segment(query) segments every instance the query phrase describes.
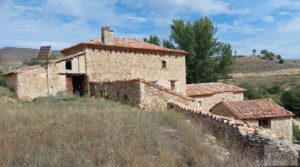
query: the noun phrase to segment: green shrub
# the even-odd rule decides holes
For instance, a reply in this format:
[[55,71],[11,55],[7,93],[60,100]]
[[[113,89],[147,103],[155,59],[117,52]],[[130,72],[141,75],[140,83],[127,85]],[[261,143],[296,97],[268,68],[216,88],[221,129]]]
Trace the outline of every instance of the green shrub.
[[298,85],[294,87],[288,91],[284,92],[281,98],[282,104],[283,102],[284,107],[293,112],[297,115],[300,115],[300,85]]
[[300,130],[298,125],[295,125],[293,122],[293,138],[297,140],[300,140]]
[[279,85],[274,85],[266,90],[269,92],[267,93],[272,94],[279,94],[284,92],[284,89]]
[[244,94],[245,98],[248,99],[260,99],[264,96],[262,96],[262,91],[257,88],[251,84],[249,83],[243,82],[245,83],[241,83],[239,86],[245,89],[247,89],[247,90]]

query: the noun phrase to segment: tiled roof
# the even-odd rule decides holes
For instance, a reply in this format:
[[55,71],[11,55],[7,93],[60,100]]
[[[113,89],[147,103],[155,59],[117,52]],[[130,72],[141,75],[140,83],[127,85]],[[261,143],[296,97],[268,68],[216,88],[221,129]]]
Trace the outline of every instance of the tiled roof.
[[115,50],[128,51],[139,52],[160,53],[166,54],[185,55],[189,53],[185,51],[173,49],[165,48],[155,45],[142,41],[135,39],[114,38],[114,44],[105,44],[99,39],[95,39],[85,42],[77,44],[68,48],[66,48],[61,51],[62,53],[67,55],[72,54],[75,52],[84,48],[95,48],[109,50]]
[[234,101],[223,101],[216,105],[211,111],[217,106],[219,105],[223,105],[234,115],[239,119],[258,119],[269,118],[286,117],[290,117],[294,116],[294,114],[277,104],[270,99],[257,99],[259,100],[254,100]]
[[187,96],[196,97],[194,96],[199,96],[212,95],[217,93],[228,92],[233,92],[235,93],[244,92],[247,90],[236,86],[222,83],[217,82],[215,83],[210,83],[192,84],[188,84],[186,87],[187,90],[186,91]]

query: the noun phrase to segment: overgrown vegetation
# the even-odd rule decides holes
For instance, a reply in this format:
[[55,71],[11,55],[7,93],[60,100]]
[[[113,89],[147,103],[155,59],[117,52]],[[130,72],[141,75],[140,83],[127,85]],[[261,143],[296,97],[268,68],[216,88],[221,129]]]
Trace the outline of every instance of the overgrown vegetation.
[[39,99],[33,102],[0,105],[0,166],[116,166],[141,166],[145,167],[160,166],[219,166],[246,165],[247,160],[238,161],[234,160],[227,161],[216,158],[222,154],[209,144],[205,144],[207,139],[200,127],[196,127],[191,124],[186,122],[186,116],[180,113],[144,111],[114,102],[98,99],[76,98],[65,101],[55,100],[51,96],[50,99]]

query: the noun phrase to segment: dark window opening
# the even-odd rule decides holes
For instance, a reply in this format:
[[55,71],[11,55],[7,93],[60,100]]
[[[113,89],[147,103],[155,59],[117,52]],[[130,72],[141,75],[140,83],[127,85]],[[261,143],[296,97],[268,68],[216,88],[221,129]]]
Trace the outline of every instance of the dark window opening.
[[162,61],[162,68],[165,68],[163,69],[167,68],[167,62],[166,61]]
[[268,128],[270,128],[270,120],[259,120],[258,124],[259,122],[259,127]]
[[119,99],[120,93],[121,92],[117,91],[117,99]]
[[170,84],[171,90],[175,91],[176,87],[176,81],[170,81]]
[[67,62],[66,60],[66,67],[64,67],[68,70],[72,70],[72,62],[68,60]]

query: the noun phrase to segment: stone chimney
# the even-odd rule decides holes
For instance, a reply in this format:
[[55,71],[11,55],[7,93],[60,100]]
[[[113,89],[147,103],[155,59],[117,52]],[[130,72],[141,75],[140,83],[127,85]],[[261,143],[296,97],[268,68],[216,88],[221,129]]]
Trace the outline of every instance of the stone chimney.
[[106,26],[104,27],[102,27],[102,35],[101,33],[102,37],[102,42],[105,44],[110,45],[114,44],[114,37],[113,32],[110,27]]

